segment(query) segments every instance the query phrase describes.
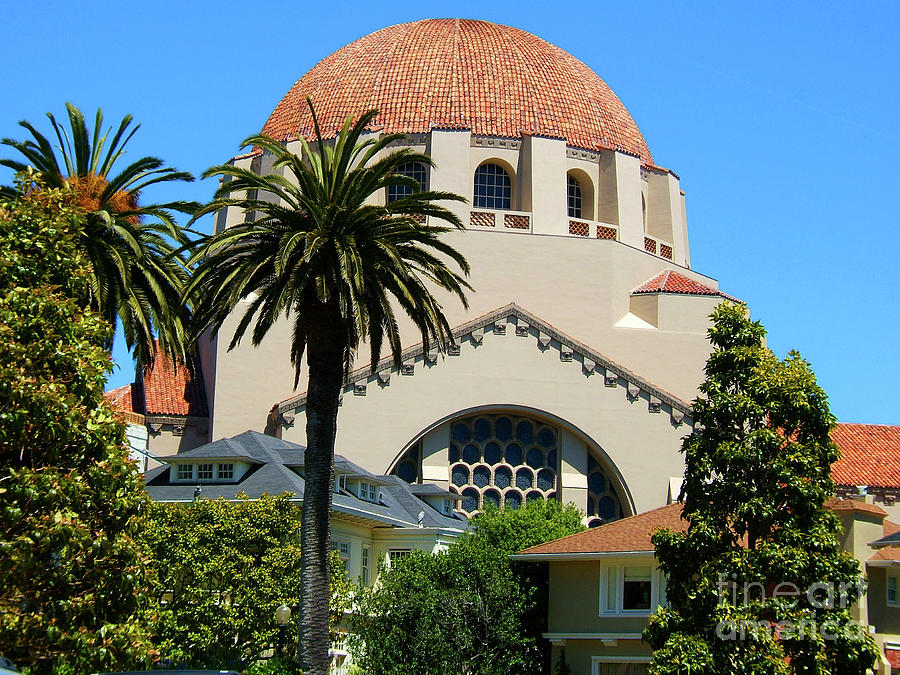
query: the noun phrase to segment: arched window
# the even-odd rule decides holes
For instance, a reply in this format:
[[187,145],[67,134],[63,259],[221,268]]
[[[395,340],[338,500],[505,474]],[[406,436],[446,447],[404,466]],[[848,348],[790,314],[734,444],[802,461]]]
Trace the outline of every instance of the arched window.
[[[406,162],[397,168],[396,173],[405,176],[412,178],[418,182],[421,190],[428,190],[428,176],[427,167],[423,164],[419,162]],[[410,195],[414,192],[410,186],[404,185],[390,185],[387,189],[387,202],[389,203]]]
[[476,169],[474,177],[474,193],[473,206],[477,208],[484,208],[502,210],[511,210],[511,202],[512,188],[510,176],[502,167],[496,164],[488,163],[480,166]]
[[581,219],[583,210],[582,207],[583,203],[582,194],[582,190],[576,178],[569,174],[567,176],[567,191],[568,217]]

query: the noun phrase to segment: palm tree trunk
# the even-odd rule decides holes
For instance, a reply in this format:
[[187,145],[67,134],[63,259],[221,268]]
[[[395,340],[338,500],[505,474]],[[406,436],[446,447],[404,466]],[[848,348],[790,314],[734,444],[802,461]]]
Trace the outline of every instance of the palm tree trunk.
[[309,374],[307,406],[307,446],[304,471],[305,481],[302,515],[301,566],[302,586],[300,606],[300,662],[305,675],[328,675],[330,575],[330,516],[334,483],[333,460],[339,398],[343,382],[345,347],[340,314],[334,307],[320,306],[308,312],[309,324],[316,327],[307,342],[307,359]]

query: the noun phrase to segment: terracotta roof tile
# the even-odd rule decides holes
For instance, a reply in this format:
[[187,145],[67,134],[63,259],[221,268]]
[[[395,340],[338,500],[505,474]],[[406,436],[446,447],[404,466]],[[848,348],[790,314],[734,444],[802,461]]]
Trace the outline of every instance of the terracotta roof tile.
[[669,293],[694,295],[720,296],[736,302],[742,302],[720,291],[672,270],[665,270],[640,286],[632,292],[633,295],[655,293]]
[[312,98],[324,136],[333,136],[349,115],[356,115],[375,107],[381,111],[375,122],[387,133],[425,133],[434,128],[466,128],[478,135],[514,137],[530,134],[563,138],[571,145],[588,149],[613,148],[639,157],[645,165],[652,166],[652,157],[642,135],[628,111],[604,81],[586,65],[558,47],[522,30],[483,21],[456,19],[431,19],[387,27],[353,42],[326,57],[294,84],[266,122],[262,132],[280,140],[302,136],[312,139],[313,128],[305,97]]
[[833,466],[832,470],[834,481],[840,485],[900,488],[900,426],[846,423],[839,423],[832,433],[832,438],[841,450],[842,457]]
[[877,505],[858,501],[851,499],[844,499],[837,497],[833,497],[825,502],[825,507],[833,511],[838,512],[854,511],[882,517],[887,517],[887,512]]
[[153,370],[145,373],[141,381],[106,392],[104,395],[114,409],[127,415],[133,414],[184,416],[194,416],[203,417],[208,415],[205,391],[199,365],[195,366],[195,374],[193,378],[186,367],[173,368],[169,359],[159,350]]
[[882,548],[875,552],[868,560],[872,561],[879,560],[883,560],[896,562],[900,562],[900,546],[893,546]]
[[193,377],[187,367],[182,366],[175,370],[167,357],[159,350],[153,369],[144,373],[143,381],[144,411],[147,415],[164,415],[204,417],[208,415],[205,390],[198,363],[195,367],[196,373]]
[[[592,529],[527,549],[518,552],[523,555],[548,554],[610,553],[653,550],[651,539],[653,532],[660,528],[669,528],[677,532],[687,532],[688,523],[681,519],[682,505],[678,502],[633,516],[608,523]],[[825,507],[835,511],[859,511],[883,516],[887,514],[880,507],[851,500],[832,498],[826,502]]]
[[900,650],[897,649],[885,648],[884,651],[885,656],[889,663],[892,669],[900,669]]
[[114,410],[125,413],[142,413],[142,407],[140,403],[136,385],[132,383],[109,391],[104,392],[104,397]]
[[553,554],[646,551],[652,551],[651,535],[658,528],[667,527],[679,532],[687,531],[687,522],[681,519],[682,506],[679,502],[602,525],[592,529],[521,551],[520,554]]
[[889,520],[885,520],[884,525],[883,536],[887,537],[900,532],[900,524],[895,523]]

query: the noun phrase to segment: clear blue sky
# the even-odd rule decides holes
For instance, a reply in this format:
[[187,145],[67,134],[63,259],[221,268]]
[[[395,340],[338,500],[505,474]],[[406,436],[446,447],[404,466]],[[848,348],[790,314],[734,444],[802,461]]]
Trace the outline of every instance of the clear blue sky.
[[[657,163],[678,172],[686,192],[693,268],[718,279],[723,290],[747,301],[769,330],[769,344],[779,355],[796,348],[811,362],[841,421],[898,423],[897,293],[897,257],[900,253],[900,195],[893,159],[900,149],[896,119],[900,104],[900,2],[769,2],[542,3],[530,9],[529,3],[495,0],[489,3],[452,2],[451,14],[518,26],[562,47],[592,67],[618,94],[641,128]],[[129,112],[143,125],[130,146],[132,158],[150,153],[197,174],[236,153],[241,139],[258,130],[292,83],[324,56],[358,37],[390,24],[448,14],[420,3],[194,2],[21,2],[7,5],[0,54],[4,72],[0,102],[0,136],[23,137],[15,123],[23,117],[47,129],[42,113],[64,114],[64,101],[71,100],[87,113],[101,106],[111,124]],[[200,181],[172,195],[160,189],[155,197],[209,199],[213,184]],[[122,366],[109,383],[115,387],[131,380],[132,366],[120,347],[114,355]]]

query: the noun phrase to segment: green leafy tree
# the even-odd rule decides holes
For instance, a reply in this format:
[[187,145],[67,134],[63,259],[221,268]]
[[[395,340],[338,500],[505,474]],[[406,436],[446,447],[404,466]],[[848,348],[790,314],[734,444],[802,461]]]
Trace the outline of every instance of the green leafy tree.
[[549,668],[548,654],[541,646],[546,614],[546,574],[539,574],[540,566],[510,562],[509,553],[583,530],[582,515],[574,506],[561,507],[558,502],[533,501],[520,510],[489,510],[475,517],[472,529],[445,552],[434,555],[417,552],[380,571],[379,584],[360,593],[350,645],[355,661],[363,672],[384,675],[405,673],[479,675],[543,673]]
[[146,561],[133,540],[135,519],[145,501],[142,479],[127,454],[124,427],[103,400],[103,387],[112,363],[103,346],[111,333],[110,325],[78,303],[91,279],[78,241],[84,217],[71,202],[71,191],[42,188],[24,197],[0,200],[0,652],[33,673],[115,670],[148,661],[153,651],[144,627],[150,607]]
[[[156,184],[175,181],[193,181],[192,175],[164,166],[163,160],[153,157],[142,157],[114,174],[125,147],[140,125],[132,127],[130,114],[123,118],[114,136],[108,141],[110,129],[102,133],[103,114],[98,108],[92,132],[88,127],[81,110],[67,102],[68,130],[47,112],[57,146],[26,120],[18,123],[30,133],[31,139],[20,141],[5,137],[0,143],[14,149],[22,156],[22,160],[0,159],[0,164],[20,172],[30,167],[41,174],[42,185],[52,189],[71,188],[77,196],[75,205],[85,213],[73,242],[84,254],[89,283],[79,290],[85,303],[114,326],[120,323],[127,345],[142,366],[151,367],[156,353],[156,337],[161,348],[177,361],[184,361],[187,345],[187,311],[180,298],[187,274],[184,262],[176,253],[172,244],[187,244],[187,237],[175,220],[174,213],[191,214],[198,205],[192,202],[143,203],[141,197],[144,190]],[[7,187],[0,190],[10,197],[15,189]],[[106,339],[107,348],[111,346],[111,334]]]
[[652,537],[660,567],[667,576],[669,605],[654,616],[643,636],[655,650],[650,672],[661,674],[714,673],[780,674],[785,673],[860,674],[872,666],[877,654],[872,639],[852,621],[851,604],[857,600],[858,564],[838,543],[839,519],[822,506],[833,490],[830,467],[840,454],[829,436],[834,423],[824,394],[807,363],[794,351],[781,361],[763,344],[765,332],[760,323],[749,320],[745,306],[723,303],[713,313],[709,337],[714,349],[706,365],[706,379],[694,404],[695,429],[683,442],[686,466],[682,491],[687,533],[660,530]]
[[[186,666],[245,668],[260,660],[263,653],[277,644],[278,630],[274,617],[275,609],[283,603],[296,609],[301,589],[300,514],[290,494],[232,501],[199,499],[189,504],[153,503],[142,526],[142,539],[151,558],[157,581],[154,593],[162,602],[155,636],[162,660]],[[337,553],[331,553],[330,562],[332,573],[331,629],[337,628],[349,603],[352,587]],[[299,622],[293,617],[286,630],[288,651],[292,652],[298,633]],[[286,665],[273,663],[255,666],[273,673]]]
[[[198,212],[197,216],[231,207],[250,215],[250,220],[220,232],[201,243],[192,261],[198,266],[186,294],[193,304],[198,329],[218,329],[242,299],[252,297],[228,347],[236,346],[255,319],[251,341],[257,346],[281,316],[293,323],[291,358],[298,379],[304,354],[308,365],[306,417],[307,452],[303,517],[303,593],[301,599],[301,660],[308,675],[326,675],[328,664],[329,523],[333,485],[333,455],[340,391],[360,341],[368,341],[373,369],[386,341],[398,367],[402,348],[394,308],[406,313],[421,332],[423,343],[443,347],[451,331],[431,288],[446,289],[465,303],[467,264],[463,256],[440,239],[450,229],[463,227],[456,216],[436,201],[463,199],[450,193],[423,191],[415,180],[396,172],[406,161],[432,165],[430,158],[409,148],[391,151],[389,146],[402,136],[361,137],[377,113],[371,110],[353,122],[349,117],[334,141],[324,141],[316,121],[316,146],[312,149],[302,138],[297,156],[275,139],[255,135],[244,142],[273,154],[273,174],[261,175],[229,165],[210,168],[204,177],[219,175],[225,178],[213,201]],[[366,200],[392,185],[406,186],[411,194],[381,207]]]

